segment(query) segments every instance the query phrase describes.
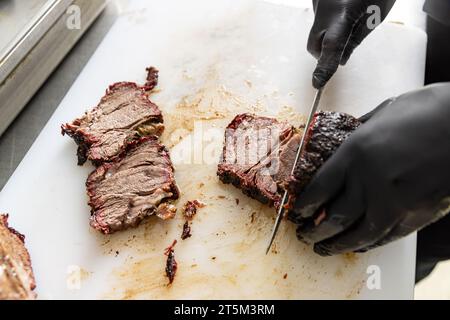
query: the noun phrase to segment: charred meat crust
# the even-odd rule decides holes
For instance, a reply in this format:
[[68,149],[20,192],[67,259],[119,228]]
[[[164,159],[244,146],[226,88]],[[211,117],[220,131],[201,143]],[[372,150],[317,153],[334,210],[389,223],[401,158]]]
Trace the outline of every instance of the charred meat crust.
[[309,128],[307,133],[305,146],[301,157],[294,170],[293,175],[289,178],[288,189],[291,194],[300,193],[311,180],[317,171],[333,154],[338,148],[348,137],[351,133],[359,127],[360,121],[352,116],[344,113],[325,111],[321,111],[316,113],[312,123]]
[[[287,184],[287,189],[289,192],[289,197],[287,207],[289,211],[288,218],[298,224],[304,224],[306,221],[299,221],[298,216],[291,211],[295,204],[295,200],[301,195],[301,193],[312,179],[321,166],[330,158],[339,147],[351,134],[355,130],[361,125],[360,121],[352,116],[344,113],[324,111],[316,113],[307,133],[305,147],[301,157],[294,170]],[[319,219],[322,212],[312,219]]]
[[24,241],[25,237],[20,233],[8,225],[8,215],[4,214],[0,214],[0,270],[3,270],[0,274],[0,300],[11,300],[34,299],[36,294],[33,291],[36,287],[29,253],[24,245]]
[[119,82],[110,86],[97,106],[90,111],[85,113],[81,118],[75,119],[72,123],[68,123],[61,126],[62,134],[66,134],[74,139],[78,146],[77,154],[79,166],[83,164],[89,159],[96,165],[100,165],[104,162],[111,161],[115,158],[123,154],[129,144],[143,136],[154,135],[160,135],[164,129],[163,124],[163,118],[161,112],[157,106],[150,101],[144,87],[140,87],[136,83],[128,82]]
[[109,234],[121,230],[137,226],[146,217],[155,214],[162,219],[172,218],[175,212],[167,202],[179,198],[179,191],[174,180],[174,169],[171,162],[168,150],[158,142],[157,137],[152,136],[139,139],[134,141],[127,146],[127,152],[111,162],[102,165],[89,175],[86,183],[91,209],[91,226],[105,234]]

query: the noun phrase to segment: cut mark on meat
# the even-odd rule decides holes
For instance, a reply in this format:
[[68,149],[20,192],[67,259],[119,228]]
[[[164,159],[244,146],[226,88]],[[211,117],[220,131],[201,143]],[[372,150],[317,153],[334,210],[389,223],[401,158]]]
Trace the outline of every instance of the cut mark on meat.
[[177,243],[177,240],[174,240],[172,244],[167,248],[166,248],[164,253],[167,257],[165,270],[167,278],[169,279],[169,285],[173,283],[178,267],[177,260],[176,262],[175,257],[174,248]]

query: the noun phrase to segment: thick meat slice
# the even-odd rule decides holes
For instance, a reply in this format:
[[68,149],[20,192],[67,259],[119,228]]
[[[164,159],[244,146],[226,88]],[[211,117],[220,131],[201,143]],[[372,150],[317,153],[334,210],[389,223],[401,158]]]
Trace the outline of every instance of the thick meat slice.
[[136,226],[146,217],[155,214],[162,219],[173,218],[177,209],[168,202],[178,198],[179,192],[174,179],[174,170],[167,149],[157,141],[157,137],[145,137],[136,142],[125,155],[109,163],[105,163],[97,168],[88,178],[86,185],[91,209],[91,226],[96,229],[106,234]]
[[225,130],[225,140],[222,157],[218,166],[218,176],[223,183],[231,183],[242,190],[245,194],[263,203],[278,206],[281,199],[279,186],[288,179],[296,152],[296,148],[301,138],[301,131],[294,128],[286,122],[280,122],[273,118],[261,117],[250,114],[242,114],[235,117]]
[[283,190],[287,187],[291,201],[306,186],[320,167],[334,152],[353,130],[359,126],[360,122],[352,116],[342,113],[321,111],[316,114],[313,122],[308,130],[305,148],[292,176],[291,172],[302,134],[302,129],[296,129],[284,122],[280,122],[275,119],[246,114],[238,115],[226,129],[224,147],[222,157],[218,167],[218,176],[223,183],[231,183],[242,190],[246,194],[264,203],[278,207],[280,203]]
[[160,135],[164,128],[162,124],[163,120],[161,112],[158,107],[149,100],[144,88],[130,82],[121,82],[110,86],[105,95],[97,106],[80,118],[73,121],[62,126],[62,134],[67,134],[74,139],[78,146],[78,164],[81,165],[85,163],[87,159],[91,160],[96,166],[106,161],[110,161],[124,152],[128,145],[142,136],[155,135]]
[[35,282],[29,254],[24,245],[24,236],[8,226],[8,215],[0,214],[0,300],[17,300],[34,299],[35,295],[33,291],[35,287]]

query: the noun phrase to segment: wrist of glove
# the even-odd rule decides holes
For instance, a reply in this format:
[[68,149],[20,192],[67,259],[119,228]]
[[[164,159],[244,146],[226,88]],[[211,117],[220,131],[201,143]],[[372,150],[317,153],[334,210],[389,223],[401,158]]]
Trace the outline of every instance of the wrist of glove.
[[[384,20],[387,15],[394,4],[396,0],[313,0],[315,16],[314,23],[309,36],[307,48],[310,53],[319,60],[313,75],[313,87],[318,88],[323,87],[337,70],[339,64],[343,65],[347,62],[354,50],[370,33],[374,27],[368,20],[373,21],[373,14],[379,14],[380,22]],[[381,10],[372,12],[367,9],[373,5]]]
[[319,171],[305,190],[297,199],[289,218],[298,224],[297,233],[299,238],[314,245],[315,251],[322,255],[330,255],[354,251],[364,251],[395,240],[421,228],[439,219],[450,211],[450,83],[446,83],[427,87],[386,101],[369,114],[361,118],[363,123],[341,146]]

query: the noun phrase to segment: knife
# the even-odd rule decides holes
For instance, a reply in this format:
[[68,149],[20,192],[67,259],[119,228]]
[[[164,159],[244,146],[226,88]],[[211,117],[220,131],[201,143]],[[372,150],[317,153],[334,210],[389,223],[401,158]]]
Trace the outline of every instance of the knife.
[[[310,125],[318,108],[323,89],[323,88],[318,89],[315,96],[314,101],[309,114],[302,137],[301,141],[297,150],[297,152],[291,172],[291,176],[293,174],[298,161],[299,161],[305,142],[307,133]],[[275,238],[283,217],[284,213],[284,206],[288,196],[288,192],[286,189],[281,201],[276,220],[272,230],[272,232],[269,243],[266,250],[266,255],[269,252]]]

